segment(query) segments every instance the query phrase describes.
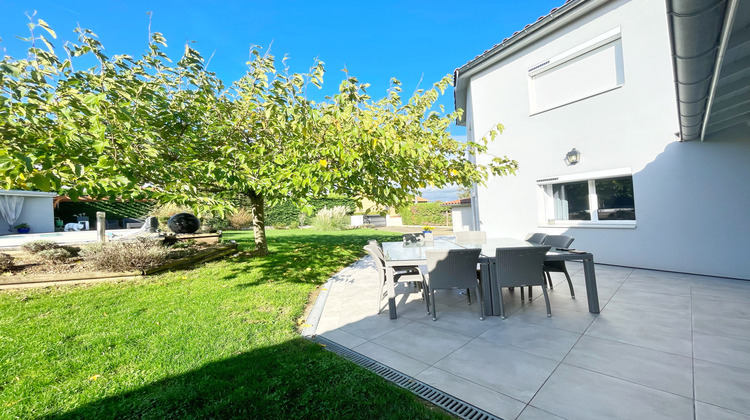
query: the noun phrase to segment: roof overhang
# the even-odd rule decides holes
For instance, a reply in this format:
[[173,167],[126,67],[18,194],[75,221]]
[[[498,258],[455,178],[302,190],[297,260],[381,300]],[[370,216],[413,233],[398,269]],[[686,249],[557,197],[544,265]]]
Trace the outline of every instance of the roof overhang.
[[[556,30],[577,19],[611,0],[567,0],[564,5],[554,9],[548,14],[541,17],[535,22],[525,27],[462,66],[454,70],[454,108],[466,110],[468,88],[471,77],[493,65],[510,55],[536,42]],[[456,123],[461,126],[465,126],[466,122],[465,112]]]
[[680,129],[681,141],[704,140],[722,131],[750,127],[750,0],[667,0],[673,59],[673,66],[678,104]]
[[52,198],[58,195],[54,192],[40,192],[36,191],[16,190],[0,190],[0,196],[13,196],[36,197],[48,197]]

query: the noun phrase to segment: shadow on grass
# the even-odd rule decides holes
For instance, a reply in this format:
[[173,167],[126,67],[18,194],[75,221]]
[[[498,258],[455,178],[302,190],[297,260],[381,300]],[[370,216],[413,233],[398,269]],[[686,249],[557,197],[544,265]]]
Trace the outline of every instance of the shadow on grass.
[[277,345],[239,354],[227,359],[207,364],[199,369],[165,379],[129,392],[105,398],[79,407],[69,412],[49,415],[45,418],[75,419],[86,418],[274,418],[427,418],[434,417],[445,418],[443,412],[434,412],[420,402],[410,393],[392,385],[376,375],[345,360],[302,338],[298,338]]

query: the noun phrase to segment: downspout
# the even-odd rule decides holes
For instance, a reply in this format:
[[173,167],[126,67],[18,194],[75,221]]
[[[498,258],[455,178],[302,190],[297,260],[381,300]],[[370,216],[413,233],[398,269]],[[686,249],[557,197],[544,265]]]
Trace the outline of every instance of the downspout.
[[713,79],[710,87],[707,105],[702,124],[700,140],[704,142],[713,101],[714,99],[724,58],[733,26],[738,5],[738,0],[729,0],[723,26],[719,48],[714,68]]

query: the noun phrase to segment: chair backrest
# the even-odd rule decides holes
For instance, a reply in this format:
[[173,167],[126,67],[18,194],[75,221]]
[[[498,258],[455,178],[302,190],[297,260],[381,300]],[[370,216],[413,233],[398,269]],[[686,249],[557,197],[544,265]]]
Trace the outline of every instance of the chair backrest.
[[426,250],[427,267],[429,275],[428,280],[428,284],[431,289],[446,289],[457,288],[464,289],[477,287],[477,266],[481,249],[437,249],[437,250]]
[[372,249],[379,258],[384,261],[385,259],[384,253],[381,246],[376,239],[372,239],[368,241],[368,246],[372,246]]
[[500,248],[496,249],[496,279],[500,287],[515,287],[541,285],[545,285],[545,279],[543,273],[543,266],[546,254],[550,250],[550,246],[543,246]]
[[454,234],[458,243],[470,243],[479,244],[486,243],[487,239],[487,235],[485,231],[455,231]]
[[419,232],[421,233],[411,233],[403,234],[402,237],[404,243],[412,243],[423,242],[425,237],[424,233]]
[[375,264],[378,271],[384,273],[385,268],[385,264],[383,252],[381,248],[376,244],[378,242],[372,243],[372,241],[362,248],[371,256]]
[[575,238],[569,236],[563,235],[547,235],[542,244],[550,246],[556,248],[567,248],[571,245]]
[[543,244],[545,239],[547,235],[543,233],[531,233],[529,234],[528,234],[525,240],[532,243],[539,244]]

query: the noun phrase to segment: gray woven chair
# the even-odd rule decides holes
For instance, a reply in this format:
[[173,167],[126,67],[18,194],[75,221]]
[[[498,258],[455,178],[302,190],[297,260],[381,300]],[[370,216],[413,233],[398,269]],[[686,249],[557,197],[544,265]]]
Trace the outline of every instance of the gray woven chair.
[[522,288],[528,286],[542,286],[548,317],[551,316],[550,305],[546,287],[546,281],[543,272],[543,267],[547,252],[551,246],[535,246],[533,247],[522,247],[500,248],[496,249],[496,284],[500,289],[500,307],[501,317],[505,318],[504,306],[502,296],[502,287],[517,287]]
[[458,243],[464,243],[479,244],[486,243],[487,239],[487,235],[485,231],[455,231],[454,234]]
[[[571,279],[566,267],[565,261],[547,261],[544,265],[544,273],[548,282],[550,289],[554,288],[553,287],[552,281],[550,273],[555,272],[559,272],[564,274],[567,280],[572,298],[575,299],[575,294]],[[548,235],[544,240],[543,244],[548,245],[554,248],[568,248],[574,240],[574,238],[566,235]]]
[[528,234],[525,240],[532,243],[539,244],[543,244],[544,239],[548,236],[547,235],[543,233],[532,233]]
[[[375,240],[370,240],[364,249],[372,258],[376,266],[379,278],[379,292],[377,302],[377,313],[380,314],[382,309],[383,290],[387,277],[384,256],[382,249]],[[417,266],[394,266],[394,282],[406,282],[415,283],[422,292],[423,299],[426,299],[425,289],[423,286],[424,279],[420,270]]]
[[[479,298],[480,314],[480,320],[484,320],[483,299],[480,283],[477,278],[477,266],[481,249],[439,249],[439,250],[426,250],[427,270],[425,277],[426,282],[425,286],[426,290],[425,296],[428,315],[432,314],[433,321],[437,320],[436,313],[436,308],[434,290],[439,289],[466,289],[469,304],[471,304],[470,288],[475,288]],[[432,311],[429,310],[432,305]]]

